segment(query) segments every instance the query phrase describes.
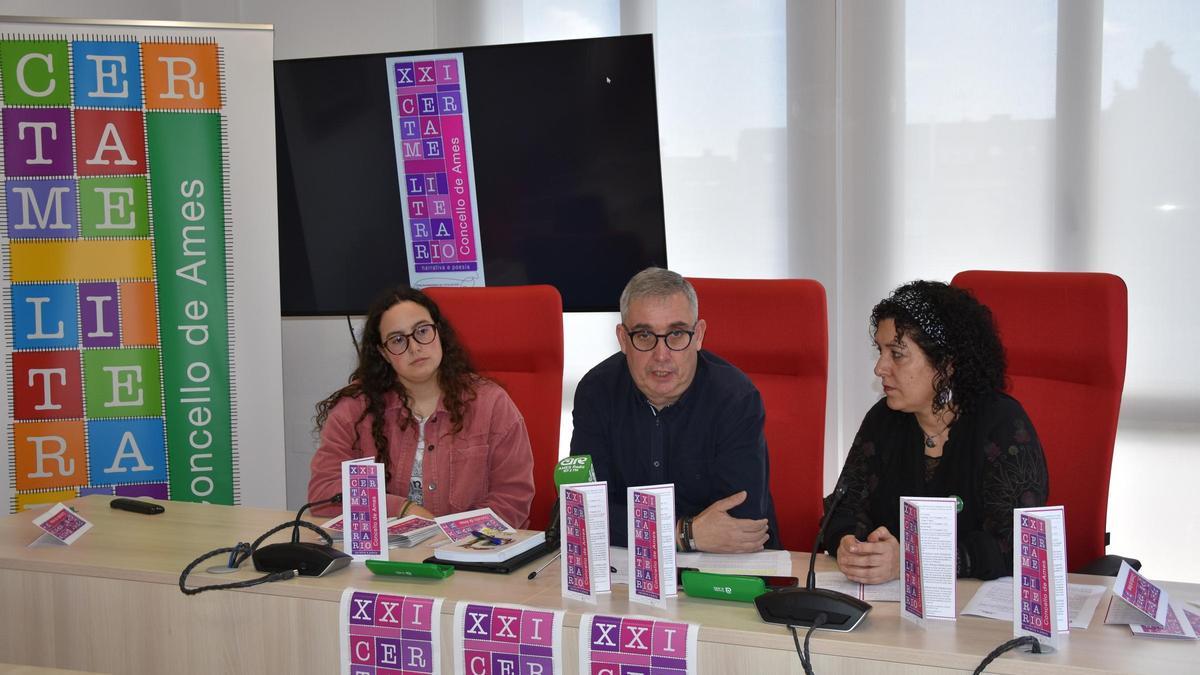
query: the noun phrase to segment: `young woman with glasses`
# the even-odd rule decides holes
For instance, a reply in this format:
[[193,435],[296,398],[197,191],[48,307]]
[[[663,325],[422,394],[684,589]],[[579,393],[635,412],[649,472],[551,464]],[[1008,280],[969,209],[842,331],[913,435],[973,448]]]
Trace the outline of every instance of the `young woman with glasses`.
[[[358,352],[358,364],[346,385],[318,404],[315,420],[321,441],[312,461],[308,501],[327,499],[341,490],[341,462],[370,456],[385,465],[388,517],[418,514],[429,518],[488,506],[513,527],[525,526],[534,492],[532,452],[523,418],[503,388],[475,372],[466,352],[435,303],[422,292],[405,287],[389,290],[369,308]],[[324,513],[336,512],[337,506],[326,506]]]

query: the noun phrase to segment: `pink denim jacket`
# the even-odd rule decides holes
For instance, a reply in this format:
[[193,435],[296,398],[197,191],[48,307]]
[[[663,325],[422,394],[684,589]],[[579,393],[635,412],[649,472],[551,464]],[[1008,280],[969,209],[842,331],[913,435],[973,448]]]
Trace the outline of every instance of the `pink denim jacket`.
[[[485,380],[475,386],[476,398],[467,405],[461,431],[452,435],[450,415],[440,399],[425,428],[426,447],[423,468],[424,508],[439,516],[488,506],[510,525],[520,528],[526,526],[534,491],[532,451],[523,418],[505,391],[496,383]],[[341,399],[331,411],[320,434],[320,444],[312,460],[308,501],[324,500],[341,491],[341,461],[376,456],[370,416],[355,424],[367,404],[363,397]],[[388,517],[397,516],[408,493],[419,428],[415,422],[401,431],[401,416],[405,414],[397,394],[391,393],[386,402],[384,434],[388,440],[391,478],[386,487]],[[337,506],[313,509],[316,514],[333,515],[341,511]]]

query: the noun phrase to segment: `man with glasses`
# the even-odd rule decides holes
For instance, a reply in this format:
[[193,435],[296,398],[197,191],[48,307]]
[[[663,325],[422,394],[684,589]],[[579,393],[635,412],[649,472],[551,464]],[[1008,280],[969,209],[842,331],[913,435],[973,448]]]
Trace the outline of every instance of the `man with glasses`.
[[586,373],[575,390],[571,454],[591,455],[598,479],[608,481],[611,542],[623,546],[627,539],[626,488],[632,486],[674,482],[676,494],[676,544],[683,551],[746,552],[780,546],[773,502],[768,486],[768,460],[764,429],[765,413],[760,394],[744,373],[714,354],[701,350],[707,324],[698,315],[698,304],[694,288],[679,274],[652,266],[632,277],[620,298],[621,322],[615,329],[621,350]]

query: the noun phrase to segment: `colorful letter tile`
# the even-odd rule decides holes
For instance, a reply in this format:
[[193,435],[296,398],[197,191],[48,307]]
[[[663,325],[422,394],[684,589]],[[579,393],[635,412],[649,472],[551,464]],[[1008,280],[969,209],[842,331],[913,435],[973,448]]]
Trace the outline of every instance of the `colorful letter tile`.
[[87,422],[88,443],[90,455],[89,477],[91,485],[103,485],[144,481],[164,481],[167,477],[164,427],[162,418],[135,418],[133,419],[91,420]]
[[135,348],[131,349],[105,349],[87,350],[83,351],[84,373],[87,381],[86,404],[87,418],[92,419],[143,416],[158,416],[162,414],[159,354],[157,349]]
[[146,157],[144,120],[142,111],[116,110],[96,110],[76,109],[75,114],[77,172],[81,176],[145,174],[146,170]]
[[117,108],[141,108],[142,96],[140,70],[140,51],[138,43],[127,41],[75,41],[72,46],[75,80],[75,105],[82,107]]
[[121,177],[87,178],[79,180],[79,197],[81,209],[81,236],[86,237],[145,237],[149,235],[149,206],[146,180],[144,176],[127,176]]
[[79,346],[79,337],[77,315],[76,285],[67,283],[32,284],[14,284],[12,288],[13,344],[16,349],[40,349],[73,348]]
[[155,296],[155,288],[153,282],[123,282],[119,286],[121,320],[122,346],[154,346],[159,345],[157,311]]
[[0,43],[0,65],[2,69],[4,101],[7,105],[52,106],[67,106],[70,102],[70,86],[67,42],[62,40],[7,40]]
[[116,282],[93,282],[79,285],[79,311],[82,327],[81,336],[84,348],[109,347],[116,347],[121,345],[118,286]]
[[146,42],[142,46],[145,87],[145,106],[151,110],[218,110],[222,104],[216,44],[154,43]]
[[67,176],[73,174],[71,117],[68,108],[5,108],[2,115],[5,169],[8,176],[24,177],[47,176]]
[[27,490],[68,487],[85,485],[88,479],[84,429],[84,423],[80,420],[15,423],[12,428],[15,457],[16,486],[18,490]]
[[83,416],[83,399],[79,352],[74,350],[61,351],[13,352],[12,357],[12,372],[14,419],[19,420],[39,420],[79,418]]
[[77,238],[79,231],[77,213],[77,195],[75,181],[70,179],[14,180],[6,181],[4,194],[7,212],[8,234],[11,239]]

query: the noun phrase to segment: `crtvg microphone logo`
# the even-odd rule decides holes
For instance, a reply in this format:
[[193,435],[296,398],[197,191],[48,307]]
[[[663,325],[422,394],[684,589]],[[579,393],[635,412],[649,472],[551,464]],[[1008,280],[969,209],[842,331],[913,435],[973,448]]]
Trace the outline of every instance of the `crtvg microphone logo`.
[[590,463],[590,458],[583,456],[569,456],[560,461],[560,465],[564,468],[581,468]]

